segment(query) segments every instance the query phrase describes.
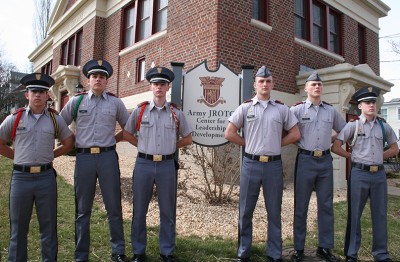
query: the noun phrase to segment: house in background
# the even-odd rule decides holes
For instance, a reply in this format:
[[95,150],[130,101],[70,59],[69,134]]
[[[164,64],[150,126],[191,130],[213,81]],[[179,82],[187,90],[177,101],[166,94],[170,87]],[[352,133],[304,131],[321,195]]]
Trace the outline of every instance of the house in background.
[[387,102],[384,102],[380,110],[380,114],[387,122],[392,127],[396,134],[397,138],[400,138],[400,98],[395,98]]
[[[220,61],[236,73],[240,74],[242,65],[253,65],[256,69],[265,64],[274,75],[275,87],[272,96],[290,105],[305,99],[304,82],[312,70],[317,70],[324,82],[325,94],[323,99],[337,108],[347,120],[359,114],[357,107],[350,103],[351,96],[360,87],[371,85],[380,87],[383,94],[390,91],[392,84],[379,76],[379,19],[387,15],[390,9],[382,0],[356,0],[348,1],[326,0],[203,0],[192,1],[172,0],[60,0],[56,3],[48,28],[48,37],[29,56],[36,72],[45,72],[52,75],[56,82],[51,91],[54,97],[55,106],[59,111],[76,91],[75,87],[80,83],[87,87],[86,79],[81,73],[81,67],[90,59],[104,58],[112,64],[115,73],[109,80],[109,90],[122,98],[127,108],[132,110],[139,102],[152,98],[144,77],[151,64],[170,67],[171,61],[184,63],[183,71],[187,71],[205,60],[210,70],[216,70]],[[346,183],[344,177],[346,161],[334,156],[335,187],[344,187]],[[293,157],[296,148],[287,147],[283,156]],[[292,161],[286,161],[285,168],[287,174],[292,174]],[[383,101],[382,95],[379,100],[379,106]]]

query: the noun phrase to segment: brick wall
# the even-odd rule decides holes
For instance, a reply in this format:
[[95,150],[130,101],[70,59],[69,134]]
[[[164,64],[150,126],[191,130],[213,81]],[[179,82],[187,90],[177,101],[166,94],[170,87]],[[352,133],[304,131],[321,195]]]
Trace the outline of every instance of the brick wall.
[[[120,57],[122,10],[116,12],[106,19],[97,17],[89,21],[83,28],[83,42],[82,65],[92,58],[103,58],[107,60],[113,65],[114,73],[108,84],[108,90],[115,93],[120,97],[128,96],[148,91],[148,82],[136,83],[136,63],[139,58],[146,57],[146,72],[150,67],[150,63],[170,67],[170,61],[185,63],[184,72],[207,59],[208,69],[215,70],[220,60],[235,72],[240,73],[242,65],[254,65],[256,70],[262,65],[266,65],[274,75],[275,89],[290,93],[297,92],[295,77],[298,73],[299,65],[317,69],[332,66],[341,62],[316,51],[294,43],[294,21],[293,12],[294,0],[270,0],[270,20],[271,32],[260,29],[250,24],[252,13],[252,0],[231,0],[227,1],[217,0],[170,0],[168,10],[168,25],[167,32],[164,36]],[[351,18],[343,15],[342,19],[343,31],[343,55],[346,63],[358,65],[358,51],[357,22]],[[367,62],[375,72],[379,74],[379,43],[377,34],[367,29],[366,33],[367,49]],[[53,61],[53,72],[60,62],[61,48],[56,46]],[[81,81],[85,86],[87,81]]]

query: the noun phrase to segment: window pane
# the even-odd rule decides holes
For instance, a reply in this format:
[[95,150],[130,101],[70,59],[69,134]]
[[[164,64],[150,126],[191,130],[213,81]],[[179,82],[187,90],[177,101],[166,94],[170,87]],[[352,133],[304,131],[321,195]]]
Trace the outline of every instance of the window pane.
[[63,65],[67,65],[68,51],[67,46],[68,48],[68,42],[67,42],[63,44],[62,47],[62,59],[61,64]]
[[167,28],[167,13],[168,9],[166,8],[158,12],[157,19],[156,28],[156,32],[162,31],[163,30]]
[[159,0],[158,3],[159,10],[160,9],[162,9],[168,6],[168,0]]
[[133,7],[126,10],[125,17],[125,25],[124,40],[124,44],[123,46],[124,48],[129,46],[133,44],[133,40],[134,34],[133,30],[134,28],[134,23],[135,19],[134,14],[134,9]]
[[317,45],[323,47],[325,46],[324,39],[323,20],[322,16],[323,12],[322,8],[320,6],[313,4],[313,18],[312,16],[313,24],[313,37],[312,42]]
[[317,6],[318,5],[313,5],[313,23],[317,25],[322,26],[322,16],[321,18],[322,12],[321,7]]
[[144,81],[145,77],[145,59],[143,58],[138,60],[138,77],[137,82],[139,82]]
[[141,8],[141,16],[139,30],[139,40],[146,38],[151,35],[151,31],[150,8],[150,0],[143,0]]
[[151,35],[150,24],[150,18],[141,21],[140,28],[139,40],[146,38]]
[[295,3],[295,36],[299,38],[306,39],[306,21],[305,8],[305,4],[304,0],[296,0]]
[[75,66],[79,66],[81,62],[82,46],[82,31],[77,34],[77,40],[76,53],[77,51],[76,57]]

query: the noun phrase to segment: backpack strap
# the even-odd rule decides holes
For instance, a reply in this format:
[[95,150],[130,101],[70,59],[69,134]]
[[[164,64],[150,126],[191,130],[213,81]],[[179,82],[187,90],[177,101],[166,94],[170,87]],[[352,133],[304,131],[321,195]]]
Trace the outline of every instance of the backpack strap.
[[76,122],[78,110],[83,98],[86,93],[87,92],[76,94],[80,96],[78,97],[74,110],[70,113],[72,113],[72,117],[75,122]]
[[55,115],[58,115],[58,113],[55,109],[51,108],[48,108],[48,111],[52,119],[53,124],[54,128],[54,138],[57,139],[59,131],[57,122],[55,118]]
[[174,108],[178,108],[177,105],[173,104],[175,103],[170,103],[170,109],[175,122],[176,128],[178,133],[179,131],[179,121],[176,114],[174,110]]
[[13,127],[11,136],[11,140],[14,141],[16,133],[16,130],[18,126],[20,120],[23,113],[26,109],[24,108],[20,108],[16,110],[13,114],[17,114]]
[[383,147],[384,149],[387,142],[386,132],[384,127],[383,123],[385,120],[380,119],[382,118],[377,118],[377,120],[380,125],[382,130],[383,140]]
[[137,106],[141,108],[140,111],[138,118],[137,126],[136,127],[136,131],[138,132],[140,130],[141,120],[146,107],[149,103],[148,101],[145,101],[141,103]]

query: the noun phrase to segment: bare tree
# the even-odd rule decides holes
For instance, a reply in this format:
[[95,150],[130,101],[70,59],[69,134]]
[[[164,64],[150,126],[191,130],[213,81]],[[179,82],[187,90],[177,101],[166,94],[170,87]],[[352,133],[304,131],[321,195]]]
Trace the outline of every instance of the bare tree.
[[34,35],[37,46],[38,45],[47,37],[47,33],[48,25],[53,6],[53,4],[54,0],[34,0],[35,2],[35,12],[33,24],[34,28]]
[[393,52],[394,52],[399,55],[400,55],[400,41],[389,41],[390,45],[391,44]]

